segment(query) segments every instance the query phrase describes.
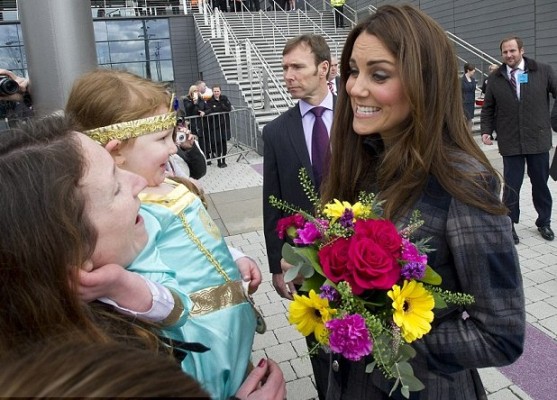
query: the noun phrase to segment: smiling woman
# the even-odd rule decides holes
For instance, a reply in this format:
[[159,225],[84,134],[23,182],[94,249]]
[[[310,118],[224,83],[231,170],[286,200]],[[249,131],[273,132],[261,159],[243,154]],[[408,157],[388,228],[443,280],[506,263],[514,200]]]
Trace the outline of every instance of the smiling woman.
[[[410,361],[416,376],[426,386],[418,395],[420,399],[486,399],[477,368],[510,364],[522,353],[525,322],[524,298],[517,254],[512,241],[511,226],[506,209],[499,198],[500,182],[496,172],[470,135],[463,111],[457,60],[453,46],[440,26],[421,11],[411,6],[383,6],[373,15],[356,26],[347,37],[341,60],[342,80],[331,136],[332,156],[329,174],[322,187],[322,205],[337,199],[354,203],[361,191],[374,192],[384,203],[384,217],[404,226],[412,219],[412,210],[419,210],[424,223],[413,233],[412,240],[430,239],[429,265],[443,278],[441,288],[473,294],[475,301],[471,306],[450,308],[435,316],[435,323],[427,335],[413,342],[417,355]],[[368,374],[370,359],[355,363],[340,357],[330,375],[327,399],[387,399],[395,381],[388,382],[377,368]],[[396,399],[408,394],[408,386],[391,394]],[[509,278],[503,288],[494,276]],[[409,305],[397,304],[395,316]]]
[[[154,335],[144,335],[147,331],[121,317],[106,311],[101,304],[87,305],[78,298],[78,278],[81,268],[85,268],[93,254],[104,251],[98,225],[88,207],[88,201],[101,198],[90,180],[99,172],[107,183],[113,189],[117,183],[126,186],[141,186],[142,182],[130,176],[117,177],[112,174],[113,164],[110,159],[98,159],[100,146],[81,134],[71,132],[63,119],[51,118],[35,123],[30,122],[22,129],[3,132],[0,138],[0,179],[4,192],[0,199],[0,226],[7,227],[0,236],[0,282],[10,282],[0,290],[0,324],[2,331],[0,338],[0,354],[8,349],[22,348],[49,337],[72,332],[74,337],[97,342],[111,342],[117,335],[120,339],[141,342],[142,347],[158,344]],[[138,205],[131,195],[126,206],[135,207],[135,215],[128,216],[131,223],[135,223]],[[144,229],[137,229],[138,238],[146,238]],[[142,336],[152,338],[144,342],[134,333],[142,332]],[[114,273],[127,273],[120,266]]]

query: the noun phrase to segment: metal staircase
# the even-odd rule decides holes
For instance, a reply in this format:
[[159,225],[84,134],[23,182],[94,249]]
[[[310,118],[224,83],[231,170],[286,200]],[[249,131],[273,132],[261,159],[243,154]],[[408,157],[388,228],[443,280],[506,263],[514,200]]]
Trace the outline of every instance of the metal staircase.
[[238,12],[223,13],[218,11],[206,10],[208,15],[196,14],[194,16],[198,30],[203,40],[210,43],[227,83],[237,82],[247,105],[253,109],[259,129],[294,104],[284,85],[281,62],[282,58],[282,50],[287,39],[303,33],[314,33],[323,35],[330,45],[332,54],[340,55],[349,29],[335,29],[332,13],[309,10],[305,13],[301,10],[289,12],[282,11]]

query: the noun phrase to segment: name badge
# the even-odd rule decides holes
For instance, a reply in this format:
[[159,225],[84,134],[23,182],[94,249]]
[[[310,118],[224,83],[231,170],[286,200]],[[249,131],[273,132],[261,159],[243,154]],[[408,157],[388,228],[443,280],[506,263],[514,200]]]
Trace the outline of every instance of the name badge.
[[524,84],[528,83],[528,75],[527,73],[523,73],[519,75],[518,80],[520,84]]

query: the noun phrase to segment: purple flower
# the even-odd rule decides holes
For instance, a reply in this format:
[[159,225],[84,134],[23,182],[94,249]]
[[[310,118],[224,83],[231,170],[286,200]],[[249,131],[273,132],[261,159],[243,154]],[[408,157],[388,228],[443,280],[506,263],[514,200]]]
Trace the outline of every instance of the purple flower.
[[329,285],[324,285],[320,287],[321,292],[319,296],[324,299],[326,299],[330,301],[334,301],[339,300],[339,295],[335,288]]
[[326,328],[330,331],[329,340],[329,346],[333,352],[341,354],[346,358],[353,361],[358,361],[365,356],[370,354],[372,350],[372,343],[363,317],[358,314],[352,314],[339,319],[333,319],[325,323]]
[[302,229],[297,229],[298,237],[293,240],[295,244],[309,245],[314,243],[314,242],[322,237],[321,233],[317,227],[311,222],[306,222]]
[[402,260],[410,262],[415,262],[424,264],[427,264],[427,255],[419,253],[417,247],[407,239],[403,239]]
[[354,227],[354,221],[353,223],[354,218],[354,214],[351,208],[346,208],[343,213],[339,219],[339,224],[345,228],[349,229]]
[[418,262],[409,262],[402,266],[401,274],[406,280],[416,279],[421,280],[425,275],[426,265],[422,263]]

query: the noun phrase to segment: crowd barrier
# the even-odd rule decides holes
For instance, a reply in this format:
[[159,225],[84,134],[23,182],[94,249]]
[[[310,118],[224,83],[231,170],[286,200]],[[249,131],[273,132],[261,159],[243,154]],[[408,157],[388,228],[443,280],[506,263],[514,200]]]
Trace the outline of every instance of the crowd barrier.
[[236,162],[243,158],[247,160],[245,156],[251,151],[256,150],[257,134],[257,130],[252,108],[238,108],[229,112],[213,113],[203,116],[195,116],[183,117],[184,124],[198,137],[200,146],[208,161],[215,160],[223,160],[226,158],[236,158]]

